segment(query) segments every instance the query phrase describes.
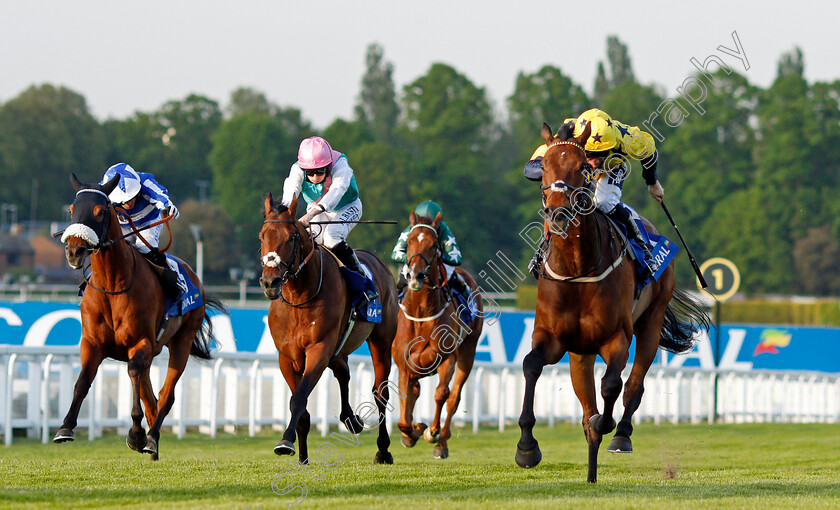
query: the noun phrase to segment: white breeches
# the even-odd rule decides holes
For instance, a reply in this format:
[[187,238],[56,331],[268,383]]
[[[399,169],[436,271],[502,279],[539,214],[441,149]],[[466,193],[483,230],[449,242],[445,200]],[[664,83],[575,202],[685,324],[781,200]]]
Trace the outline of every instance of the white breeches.
[[[315,234],[315,241],[325,246],[331,248],[345,240],[350,232],[356,225],[356,223],[342,223],[338,224],[318,225],[311,225],[312,232]],[[361,219],[362,215],[362,205],[360,200],[356,199],[336,211],[324,212],[313,217],[311,222],[324,221],[357,221]]]

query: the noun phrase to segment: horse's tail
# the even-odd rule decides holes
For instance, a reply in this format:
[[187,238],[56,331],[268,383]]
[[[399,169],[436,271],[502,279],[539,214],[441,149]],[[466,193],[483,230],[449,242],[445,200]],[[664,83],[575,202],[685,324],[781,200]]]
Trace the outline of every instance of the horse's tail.
[[203,322],[196,335],[191,347],[190,355],[198,358],[207,360],[212,359],[210,349],[213,342],[218,344],[218,340],[214,337],[212,323],[206,310],[213,310],[220,313],[229,314],[229,312],[220,299],[206,293],[204,297],[205,305],[205,313]]
[[695,332],[704,329],[708,331],[711,323],[711,319],[699,301],[683,290],[679,289],[674,289],[673,295],[666,309],[659,344],[661,348],[674,353],[680,353],[685,352],[693,348],[696,339]]

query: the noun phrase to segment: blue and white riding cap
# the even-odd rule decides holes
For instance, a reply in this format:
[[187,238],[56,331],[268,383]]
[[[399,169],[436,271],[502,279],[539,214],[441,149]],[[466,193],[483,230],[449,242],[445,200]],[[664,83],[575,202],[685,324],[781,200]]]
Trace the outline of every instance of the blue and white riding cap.
[[141,189],[141,180],[139,175],[131,166],[126,163],[119,163],[110,167],[105,173],[100,184],[105,184],[116,175],[120,175],[121,178],[116,188],[109,194],[109,199],[116,204],[122,204],[127,202],[137,196]]

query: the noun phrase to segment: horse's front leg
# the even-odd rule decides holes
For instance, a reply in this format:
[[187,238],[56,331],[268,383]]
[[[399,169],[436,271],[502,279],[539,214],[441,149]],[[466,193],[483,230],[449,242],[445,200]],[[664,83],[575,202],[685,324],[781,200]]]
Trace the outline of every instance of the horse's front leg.
[[75,385],[73,399],[69,410],[65,417],[62,425],[53,440],[54,442],[59,443],[74,440],[74,430],[77,424],[78,415],[82,404],[96,375],[99,366],[103,358],[103,356],[100,346],[94,345],[88,338],[83,338],[80,347],[81,370]]
[[579,355],[569,352],[571,381],[576,395],[582,407],[583,415],[582,423],[586,440],[588,444],[588,470],[587,481],[594,484],[597,479],[597,462],[598,452],[602,439],[602,434],[596,431],[592,425],[592,419],[599,416],[597,406],[594,377],[594,369],[595,355]]
[[130,449],[143,453],[148,438],[142,425],[142,420],[144,415],[141,403],[141,390],[146,383],[143,379],[144,373],[148,379],[148,371],[152,361],[153,353],[151,346],[147,339],[143,339],[129,350],[129,358],[127,370],[132,386],[132,407],[131,414],[133,425],[129,431],[126,443]]
[[[308,398],[328,364],[331,353],[326,347],[326,342],[318,342],[305,351],[304,371],[293,391],[290,401],[290,407],[291,415],[282,439],[274,448],[274,452],[279,455],[293,455],[295,451],[294,443],[297,438],[296,431],[301,432],[305,426],[305,432],[308,433],[308,414],[306,410]],[[303,464],[308,463],[308,454],[305,442],[306,438],[304,434],[299,444],[300,448],[299,460]],[[295,371],[292,367],[287,367],[284,371],[282,360],[281,367],[288,382],[287,370]]]
[[400,418],[398,421],[398,427],[401,432],[401,444],[405,447],[409,448],[413,447],[426,429],[426,425],[422,423],[413,423],[413,412],[415,405],[420,393],[420,384],[419,380],[410,376],[408,367],[402,366],[399,372],[399,386],[402,393],[405,394],[405,400],[401,403]]
[[608,366],[601,380],[601,395],[604,401],[604,413],[592,418],[592,425],[599,434],[606,434],[611,432],[615,429],[616,423],[613,417],[615,404],[622,390],[621,374],[626,364],[629,346],[629,337],[623,331],[616,334],[614,338],[601,349],[601,356]]
[[424,431],[424,439],[428,442],[433,444],[438,443],[441,437],[441,427],[440,423],[443,407],[449,397],[450,393],[449,385],[454,371],[455,363],[455,356],[449,355],[438,367],[438,372],[439,382],[435,394],[435,401],[436,405],[435,414],[431,426]]
[[350,372],[346,356],[340,356],[331,360],[328,366],[332,371],[339,384],[341,407],[340,416],[340,421],[344,424],[348,431],[354,434],[358,434],[364,429],[364,424],[360,417],[355,414],[349,402],[349,390]]

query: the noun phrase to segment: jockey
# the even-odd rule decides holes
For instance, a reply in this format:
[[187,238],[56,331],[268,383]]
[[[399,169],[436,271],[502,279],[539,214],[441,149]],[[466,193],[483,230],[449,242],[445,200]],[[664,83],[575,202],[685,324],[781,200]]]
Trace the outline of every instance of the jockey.
[[[110,167],[105,173],[100,184],[108,183],[116,174],[120,176],[119,183],[108,197],[113,203],[122,207],[128,215],[117,209],[117,217],[124,235],[134,231],[129,223],[129,217],[138,230],[159,220],[165,216],[173,215],[177,218],[179,213],[169,197],[166,189],[158,183],[150,173],[138,173],[127,163],[119,163]],[[188,290],[180,280],[176,271],[170,267],[164,254],[158,251],[160,233],[164,225],[161,224],[126,237],[126,241],[131,244],[152,263],[163,268],[161,279],[163,290],[167,297],[174,300]]]
[[[664,189],[658,180],[656,171],[658,155],[653,137],[635,126],[630,126],[615,120],[599,109],[590,109],[583,113],[576,119],[566,119],[565,123],[574,123],[574,136],[580,136],[587,123],[591,124],[591,133],[585,144],[586,160],[590,167],[595,180],[594,205],[613,220],[625,225],[629,234],[635,237],[644,252],[645,259],[644,264],[652,275],[658,267],[635,222],[631,218],[631,210],[621,201],[622,187],[628,172],[628,159],[638,159],[642,166],[642,174],[651,196],[661,203],[664,196]],[[525,167],[524,174],[527,179],[538,181],[542,178],[542,159],[548,147],[544,144],[537,149]],[[529,265],[529,269],[536,277],[539,273],[543,249],[539,249]]]
[[[441,249],[441,256],[445,268],[447,281],[451,288],[464,296],[468,295],[466,282],[454,269],[462,263],[462,256],[454,236],[451,232],[446,222],[442,221],[437,229],[438,239]],[[392,251],[391,259],[399,263],[403,263],[397,288],[400,293],[407,284],[406,277],[408,270],[406,255],[408,237],[412,227],[408,226],[401,233],[397,242]],[[432,201],[426,201],[419,204],[414,210],[415,216],[434,219],[439,212],[442,216],[442,210],[438,204]]]
[[[293,199],[301,194],[307,204],[305,213],[299,220],[305,227],[309,227],[311,221],[345,221],[348,223],[321,224],[315,233],[315,241],[332,251],[348,269],[361,273],[360,263],[353,250],[345,240],[362,216],[362,206],[354,173],[345,154],[335,151],[325,139],[315,136],[303,140],[299,146],[298,159],[291,167],[290,175],[285,179],[281,204],[289,208]],[[365,296],[368,301],[377,298],[368,291]]]

